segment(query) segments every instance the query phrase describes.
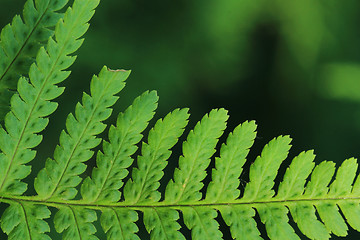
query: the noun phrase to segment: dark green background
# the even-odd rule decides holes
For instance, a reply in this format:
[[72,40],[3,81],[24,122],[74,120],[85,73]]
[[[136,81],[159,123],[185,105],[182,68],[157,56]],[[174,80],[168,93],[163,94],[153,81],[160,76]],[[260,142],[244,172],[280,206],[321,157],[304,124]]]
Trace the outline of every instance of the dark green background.
[[[256,120],[259,126],[257,139],[249,158],[252,162],[264,145],[275,136],[287,134],[294,138],[291,157],[304,150],[315,149],[317,161],[328,160],[335,161],[338,165],[346,158],[360,156],[360,116],[360,4],[359,0],[338,1],[332,0],[322,1],[300,0],[293,1],[243,0],[198,0],[194,1],[136,0],[103,0],[98,8],[83,46],[78,53],[78,60],[72,68],[73,74],[64,84],[68,89],[58,100],[60,105],[45,133],[45,140],[39,148],[38,165],[33,168],[35,172],[43,165],[42,161],[52,153],[68,112],[73,110],[83,91],[88,91],[88,85],[92,75],[98,73],[104,64],[112,68],[132,69],[132,73],[116,107],[115,114],[124,109],[136,96],[149,89],[157,90],[160,97],[157,119],[176,107],[189,107],[191,115],[190,127],[212,108],[224,107],[230,111],[229,130],[245,120]],[[11,21],[12,16],[21,11],[24,0],[0,0],[0,28]],[[360,234],[353,232],[354,239],[358,239]],[[179,154],[177,145],[174,156]],[[245,182],[247,177],[245,172],[243,177]]]

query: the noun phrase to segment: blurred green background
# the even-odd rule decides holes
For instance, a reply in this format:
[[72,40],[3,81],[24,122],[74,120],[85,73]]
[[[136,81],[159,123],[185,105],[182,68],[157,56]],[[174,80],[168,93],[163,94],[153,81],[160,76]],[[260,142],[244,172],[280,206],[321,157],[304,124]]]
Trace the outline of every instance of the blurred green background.
[[[315,149],[317,161],[328,160],[335,161],[339,165],[345,158],[360,156],[360,32],[359,28],[360,14],[360,0],[337,1],[333,0],[322,1],[298,0],[288,1],[272,0],[198,0],[194,1],[134,0],[103,0],[97,10],[84,44],[78,53],[78,60],[72,68],[72,75],[63,85],[67,87],[66,93],[58,99],[61,104],[46,131],[46,141],[39,148],[39,159],[50,156],[58,140],[58,135],[64,126],[66,114],[73,110],[83,91],[88,91],[88,85],[92,75],[98,73],[104,64],[114,69],[118,68],[131,69],[132,73],[116,107],[116,114],[131,103],[132,99],[146,90],[156,89],[160,97],[159,108],[156,117],[161,117],[176,107],[190,107],[191,116],[190,127],[212,108],[224,107],[230,111],[229,130],[245,120],[256,120],[259,126],[257,139],[248,159],[253,160],[263,146],[276,135],[289,134],[294,140],[290,155],[294,156],[304,150]],[[13,15],[20,12],[25,0],[0,0],[0,27],[11,21]],[[351,232],[353,239],[359,239],[359,233]],[[174,149],[178,155],[179,146]],[[242,178],[247,179],[246,172]]]

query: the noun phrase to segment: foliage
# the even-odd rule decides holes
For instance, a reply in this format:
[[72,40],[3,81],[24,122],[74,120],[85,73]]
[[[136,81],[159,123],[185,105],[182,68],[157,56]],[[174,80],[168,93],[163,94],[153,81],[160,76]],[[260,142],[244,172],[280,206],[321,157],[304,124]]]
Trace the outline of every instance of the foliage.
[[22,75],[27,75],[30,66],[34,61],[39,48],[49,37],[53,35],[53,29],[58,21],[62,16],[62,14],[57,12],[67,4],[68,0],[62,0],[32,1],[28,0],[25,4],[23,12],[23,19],[18,15],[14,16],[12,23],[5,26],[1,32],[0,55],[0,59],[2,59],[0,67],[0,86],[1,100],[0,117],[3,118],[5,114],[9,111],[8,107],[10,98],[13,92],[16,88],[17,79]]
[[[313,151],[303,152],[293,159],[278,185],[274,185],[279,169],[286,159],[291,146],[290,136],[280,136],[270,141],[251,165],[249,172],[249,180],[243,192],[239,190],[240,179],[247,156],[256,136],[256,125],[254,121],[247,121],[237,126],[221,146],[218,154],[212,162],[219,139],[224,133],[229,115],[224,108],[214,109],[204,116],[188,134],[182,145],[182,153],[170,181],[166,183],[161,182],[173,148],[185,130],[189,117],[188,109],[176,109],[157,121],[149,131],[146,140],[142,140],[144,131],[153,117],[157,107],[158,97],[155,91],[146,91],[140,96],[122,113],[117,116],[116,125],[108,128],[108,140],[97,136],[107,129],[105,122],[112,113],[112,107],[118,99],[117,95],[123,88],[130,72],[125,70],[112,70],[104,66],[98,75],[93,77],[90,84],[90,94],[84,93],[82,100],[66,118],[66,129],[62,131],[52,158],[47,159],[44,167],[33,180],[36,193],[33,197],[26,194],[27,186],[24,180],[31,172],[30,162],[36,158],[36,148],[42,141],[42,132],[48,124],[48,118],[59,106],[53,101],[63,93],[64,88],[58,86],[71,73],[67,70],[75,60],[74,52],[82,45],[82,38],[100,0],[75,0],[58,21],[54,31],[48,30],[48,42],[40,46],[31,64],[20,66],[29,68],[28,75],[12,66],[12,62],[20,62],[32,33],[41,25],[45,29],[53,24],[53,18],[38,17],[41,11],[43,15],[52,14],[63,7],[67,2],[56,0],[28,0],[24,8],[24,22],[16,16],[12,24],[5,27],[1,35],[1,48],[6,57],[0,58],[0,64],[12,70],[5,70],[1,79],[2,92],[13,90],[7,79],[16,74],[22,75],[17,82],[17,91],[8,103],[10,110],[3,119],[4,124],[0,131],[0,201],[8,205],[1,217],[1,227],[10,239],[49,239],[56,232],[61,234],[63,239],[98,239],[100,235],[95,223],[99,222],[108,239],[139,239],[137,222],[142,221],[151,239],[185,239],[184,228],[191,230],[191,239],[222,239],[223,234],[219,226],[222,218],[229,228],[232,238],[239,239],[261,239],[260,225],[264,224],[269,239],[300,239],[302,234],[311,239],[329,239],[331,235],[346,236],[348,229],[347,223],[356,230],[360,231],[360,178],[357,174],[358,163],[354,158],[346,159],[336,171],[334,162],[325,161],[315,166]],[[94,150],[102,141],[102,149],[96,153],[96,167],[92,169],[92,174],[83,179],[87,161],[94,155]],[[16,37],[21,28],[23,40],[11,42],[11,35]],[[2,100],[7,102],[9,94],[1,94]],[[290,225],[288,212],[296,224]],[[208,172],[211,180],[208,185],[205,180]],[[34,39],[34,43],[42,42],[42,38]],[[53,223],[54,230],[50,228],[49,217]],[[10,53],[14,48],[18,51],[15,55]],[[138,146],[142,139],[141,148],[137,155]],[[28,20],[39,21],[34,25]]]

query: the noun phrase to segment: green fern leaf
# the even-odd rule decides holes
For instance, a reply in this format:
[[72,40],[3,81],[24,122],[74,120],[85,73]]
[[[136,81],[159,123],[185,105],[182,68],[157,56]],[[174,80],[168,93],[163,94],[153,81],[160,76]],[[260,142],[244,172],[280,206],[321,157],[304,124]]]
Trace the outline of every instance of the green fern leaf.
[[31,204],[24,202],[12,202],[8,208],[4,212],[1,219],[1,227],[4,231],[9,236],[8,240],[26,239],[30,239],[49,240],[50,238],[45,233],[51,231],[49,226],[43,219],[50,218],[50,212],[46,206],[35,204]]
[[239,184],[239,178],[242,172],[242,167],[245,163],[248,152],[254,141],[255,137],[256,124],[253,120],[252,122],[246,122],[238,126],[233,133],[230,133],[227,139],[227,145],[223,144],[220,151],[220,158],[217,158],[215,167],[212,173],[212,182],[210,182],[206,195],[206,200],[213,202],[225,202],[230,200],[234,200],[240,196],[240,191],[238,190]]
[[154,208],[149,209],[144,209],[144,223],[147,230],[150,234],[150,238],[154,240],[158,239],[175,240],[185,240],[185,237],[178,230],[182,227],[176,222],[179,218],[179,213],[174,209]]
[[40,47],[54,32],[52,29],[63,15],[57,12],[67,4],[68,0],[28,0],[24,6],[22,19],[18,14],[13,18],[12,23],[7,25],[1,30],[0,39],[0,120],[3,120],[4,116],[9,110],[9,105],[10,99],[16,87],[19,76],[23,76],[28,74],[29,68],[35,57],[37,52]]
[[[97,159],[98,167],[93,170],[92,178],[86,178],[81,188],[81,192],[85,202],[97,202],[101,201],[112,202],[117,202],[120,198],[120,192],[118,190],[122,185],[122,180],[127,174],[126,168],[130,166],[132,162],[131,156],[136,150],[135,144],[141,140],[141,133],[146,127],[149,120],[153,117],[157,104],[158,97],[155,92],[145,92],[142,96],[138,97],[130,107],[126,110],[124,114],[119,114],[117,122],[118,128],[112,127],[109,131],[109,135],[110,143],[104,142],[104,150],[105,154],[99,153]],[[121,229],[131,229],[134,225],[133,221],[137,219],[136,213],[132,211],[125,211],[112,209],[106,210],[102,213],[101,222],[106,233],[107,231],[110,239],[137,239],[134,233],[138,228],[135,227],[133,232],[125,232]],[[128,214],[130,218],[129,222],[119,221],[119,215],[123,218]],[[131,220],[135,213],[136,218]],[[105,179],[101,176],[107,176]]]
[[[135,100],[131,106],[124,113],[120,113],[117,120],[117,127],[110,127],[109,132],[109,138],[110,142],[104,142],[103,146],[104,154],[99,152],[97,156],[97,162],[98,168],[93,169],[92,178],[87,178],[82,185],[81,192],[83,197],[86,202],[97,202],[105,201],[116,202],[120,200],[120,192],[118,191],[123,185],[122,179],[128,174],[127,168],[132,164],[133,160],[130,156],[135,153],[137,149],[136,145],[142,138],[141,132],[145,129],[152,117],[157,106],[158,97],[155,91],[151,92],[146,92]],[[105,178],[101,176],[106,176]]]
[[183,145],[183,156],[180,157],[179,162],[179,168],[175,170],[174,177],[174,181],[171,180],[166,188],[165,197],[165,202],[174,203],[190,201],[196,201],[201,199],[201,193],[198,191],[204,186],[201,182],[205,177],[205,170],[208,166],[210,162],[210,158],[215,151],[215,147],[219,138],[222,134],[226,126],[226,121],[228,118],[227,111],[223,109],[213,110],[208,114],[203,117],[203,118],[188,135],[187,140]]
[[[261,219],[261,220],[265,225],[267,231],[267,235],[268,235],[270,239],[280,239],[297,240],[301,240],[295,233],[291,226],[288,223],[289,220],[287,216],[288,210],[286,207],[280,204],[265,204],[257,208]],[[276,228],[272,227],[276,224]]]
[[50,38],[47,45],[47,50],[40,48],[36,58],[36,63],[32,64],[29,73],[29,80],[23,77],[19,79],[18,88],[18,93],[13,96],[11,100],[11,111],[5,116],[5,128],[0,129],[0,149],[2,152],[0,155],[0,193],[4,193],[16,195],[21,195],[26,189],[26,184],[19,181],[30,174],[30,166],[24,165],[33,160],[36,152],[30,149],[37,146],[41,142],[42,137],[39,133],[47,126],[48,122],[47,116],[54,112],[58,105],[50,101],[63,93],[63,89],[54,85],[64,80],[70,73],[63,70],[67,68],[74,62],[75,58],[68,56],[78,49],[83,41],[78,39],[85,33],[88,27],[87,23],[94,13],[93,9],[97,6],[99,0],[86,1],[84,0],[74,1],[73,9],[69,8],[64,17],[64,21],[59,21],[56,27],[55,33],[56,41]]
[[[340,196],[344,197],[350,194],[351,190],[351,185],[355,177],[358,164],[354,158],[344,161],[337,171],[336,178],[330,186],[329,191],[327,195],[330,196],[336,197]],[[346,236],[347,234],[348,228],[344,220],[339,212],[338,207],[334,204],[323,202],[315,205],[321,219],[324,223],[328,230],[338,236]]]
[[219,212],[220,211],[223,218],[225,222],[230,228],[231,234],[234,239],[242,239],[246,235],[246,239],[253,240],[258,240],[262,239],[259,232],[255,221],[253,218],[255,215],[255,211],[252,207],[248,206],[235,205],[233,206],[222,206],[218,207]]
[[328,186],[334,174],[335,170],[335,164],[332,162],[326,161],[324,161],[315,167],[311,175],[311,179],[307,185],[305,191],[304,196],[311,198],[320,197],[325,197],[328,192]]
[[290,148],[290,143],[291,139],[287,136],[281,136],[269,142],[269,144],[265,146],[260,156],[256,159],[254,163],[250,168],[250,182],[246,185],[243,199],[250,200],[255,200],[259,201],[271,198],[274,194],[274,190],[272,189],[276,175],[281,163],[287,156],[288,152]]
[[360,195],[360,175],[358,175],[352,189],[351,194],[351,195],[358,196]]
[[173,147],[183,132],[184,128],[187,124],[187,120],[189,116],[188,109],[177,109],[170,113],[163,119],[158,120],[153,129],[150,130],[148,138],[148,143],[143,143],[142,148],[142,155],[137,159],[138,168],[133,169],[132,175],[132,179],[127,182],[124,188],[125,201],[134,204],[148,202],[156,202],[160,200],[161,196],[157,190],[160,185],[159,181],[163,175],[162,171],[167,164],[166,160],[170,157],[171,153],[169,149]]
[[[314,206],[310,203],[299,203],[297,204],[289,204],[289,208],[294,220],[298,225],[299,229],[307,236],[312,239],[330,239],[330,233],[323,223],[318,220],[315,214],[315,210]],[[311,175],[311,181],[307,184],[305,192],[303,196],[310,198],[325,198],[328,191],[328,186],[331,180],[335,170],[334,163],[324,161],[315,167]]]
[[345,160],[338,169],[336,175],[336,177],[334,181],[330,186],[329,193],[327,194],[334,197],[343,196],[350,196],[351,194],[350,195],[352,188],[352,184],[354,181],[358,167],[358,166],[357,162],[355,158],[351,158],[346,160]]
[[96,232],[96,229],[92,223],[97,219],[96,213],[94,211],[86,209],[87,208],[68,206],[70,207],[61,207],[54,217],[55,229],[60,233],[64,232],[63,237],[64,240],[82,239],[95,240],[99,239],[93,234]]
[[[358,196],[356,190],[357,183],[359,176],[352,189],[352,183],[356,175],[357,170],[358,166],[356,159],[352,158],[351,159],[345,160],[340,167],[337,172],[335,181],[331,184],[329,194],[336,196],[343,196],[343,195],[347,196],[354,197]],[[360,215],[359,202],[350,201],[348,202],[339,202],[338,204],[347,221],[351,227],[359,231],[360,229]]]
[[344,220],[339,212],[338,205],[325,202],[321,202],[323,203],[317,203],[315,206],[320,218],[329,232],[331,232],[338,236],[346,236],[347,234],[348,228]]
[[192,239],[197,240],[204,239],[215,240],[222,239],[222,234],[219,229],[219,225],[215,219],[217,216],[217,210],[207,207],[190,207],[188,208],[183,208],[181,209],[183,213],[184,217],[184,222],[187,227],[191,229],[191,233]]
[[293,159],[291,163],[284,176],[284,180],[280,183],[278,191],[276,198],[281,200],[288,199],[292,199],[300,196],[303,194],[304,190],[305,183],[307,178],[310,174],[315,164],[313,161],[315,157],[312,150],[307,152],[303,152]]
[[119,208],[120,209],[112,208],[107,208],[102,211],[101,220],[101,224],[104,230],[107,234],[107,240],[141,240],[135,233],[139,230],[135,223],[138,219],[137,212],[132,210]]
[[310,203],[299,203],[293,204],[289,203],[288,206],[290,210],[292,216],[294,220],[301,232],[309,238],[312,239],[329,239],[330,237],[329,231],[326,228],[323,223],[322,223],[317,219],[314,206]]
[[63,131],[60,136],[60,144],[55,148],[54,159],[47,159],[45,168],[40,171],[35,181],[35,188],[40,198],[45,199],[53,198],[72,199],[76,196],[77,192],[75,188],[81,181],[80,175],[85,171],[86,165],[82,163],[88,160],[92,157],[93,153],[91,149],[97,146],[102,141],[95,136],[104,131],[106,125],[101,122],[105,120],[110,116],[112,111],[110,108],[119,98],[114,95],[121,91],[125,84],[124,82],[129,75],[129,71],[120,70],[116,71],[108,70],[105,66],[101,71],[98,77],[94,76],[92,80],[90,90],[92,95],[83,94],[82,104],[77,104],[75,111],[75,116],[69,113],[66,123],[67,132]]
[[[254,141],[256,133],[256,125],[254,121],[243,123],[236,127],[221,147],[213,170],[209,166],[219,139],[226,127],[227,111],[223,109],[214,109],[198,122],[183,144],[183,152],[173,176],[162,193],[159,182],[165,182],[163,171],[171,154],[171,150],[183,133],[189,117],[188,109],[177,109],[157,121],[142,144],[140,155],[136,154],[143,132],[154,115],[158,99],[155,91],[142,93],[125,112],[119,114],[116,125],[109,128],[109,141],[103,141],[102,149],[98,151],[96,162],[97,166],[89,177],[80,185],[86,167],[84,163],[94,154],[93,150],[102,140],[97,136],[107,128],[103,122],[112,114],[112,107],[118,98],[116,94],[122,90],[129,72],[122,70],[113,71],[105,67],[91,80],[90,95],[84,93],[82,102],[76,105],[74,114],[69,114],[53,158],[46,161],[45,168],[40,171],[35,179],[34,186],[38,195],[30,196],[22,195],[27,187],[22,181],[30,172],[29,162],[35,158],[35,148],[42,140],[41,132],[47,125],[49,115],[58,107],[52,100],[62,93],[63,89],[55,86],[69,76],[66,70],[76,58],[70,56],[82,43],[81,37],[87,28],[99,0],[75,0],[73,8],[69,8],[56,27],[54,38],[50,37],[46,46],[41,48],[36,56],[36,62],[31,65],[28,78],[21,77],[17,86],[18,93],[11,98],[11,111],[5,116],[4,127],[0,129],[0,202],[9,205],[1,215],[0,226],[9,239],[49,239],[53,234],[51,226],[66,239],[98,239],[100,224],[108,239],[139,240],[137,223],[143,222],[152,239],[175,239],[184,240],[183,229],[190,229],[192,239],[223,239],[223,234],[219,227],[222,218],[229,228],[232,238],[258,240],[262,238],[256,223],[260,220],[266,228],[266,238],[300,240],[289,219],[293,220],[302,234],[311,239],[321,240],[329,239],[332,235],[347,236],[348,226],[360,231],[360,177],[357,173],[358,164],[355,158],[346,159],[337,170],[334,163],[325,161],[315,166],[313,150],[302,152],[292,160],[279,185],[274,183],[278,177],[278,170],[288,155],[291,139],[287,136],[280,136],[269,142],[252,164],[249,171],[249,181],[242,196],[238,186],[248,152]],[[36,12],[31,8],[33,1],[29,0],[24,15],[25,25],[16,23],[3,30],[6,41],[0,48],[0,52],[11,47],[11,34],[7,32],[10,28],[14,31],[26,26],[32,14],[35,23],[38,15],[50,1],[36,0]],[[211,171],[211,180],[208,185],[204,179]],[[56,209],[53,217],[48,207]],[[59,6],[65,1],[56,1]],[[81,197],[76,195],[80,188]],[[128,182],[123,183],[128,175]]]
[[355,200],[351,201],[350,199],[350,201],[337,203],[338,204],[348,223],[352,228],[358,231],[360,231],[360,215],[359,202]]

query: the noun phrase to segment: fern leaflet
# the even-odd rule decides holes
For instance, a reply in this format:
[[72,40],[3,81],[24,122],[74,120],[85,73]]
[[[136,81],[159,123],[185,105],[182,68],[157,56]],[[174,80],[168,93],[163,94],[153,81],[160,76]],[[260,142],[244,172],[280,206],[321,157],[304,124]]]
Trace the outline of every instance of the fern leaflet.
[[[157,105],[158,98],[155,91],[150,92],[146,92],[136,99],[133,103],[124,113],[120,113],[117,120],[117,127],[110,127],[109,132],[109,136],[110,142],[104,142],[103,146],[104,150],[104,154],[100,151],[97,156],[97,163],[98,167],[93,169],[92,178],[85,179],[81,187],[81,194],[85,202],[97,202],[108,201],[115,202],[119,201],[121,196],[118,190],[123,184],[122,179],[126,176],[128,172],[126,169],[133,163],[133,159],[130,157],[137,149],[136,145],[142,138],[141,132],[145,129],[148,123],[153,116]],[[107,176],[104,178],[101,176]]]
[[31,173],[30,166],[23,165],[33,160],[35,156],[35,151],[30,149],[37,146],[42,141],[42,136],[36,133],[41,132],[46,126],[48,122],[47,116],[54,112],[58,105],[50,101],[63,93],[63,89],[54,85],[64,80],[70,74],[64,70],[72,64],[75,58],[68,56],[79,48],[82,42],[79,38],[85,33],[88,27],[87,23],[93,14],[93,10],[99,2],[95,0],[93,1],[86,1],[86,5],[79,1],[75,1],[73,9],[69,8],[64,17],[64,21],[60,20],[56,27],[55,33],[56,41],[50,38],[47,45],[47,50],[40,48],[36,58],[36,63],[32,63],[29,73],[29,80],[24,77],[20,78],[18,86],[18,94],[14,95],[11,100],[11,111],[5,116],[5,128],[0,129],[0,149],[2,152],[0,156],[0,193],[6,193],[20,195],[26,190],[26,184],[19,181]]
[[201,182],[205,177],[205,170],[208,166],[210,162],[210,158],[215,151],[215,147],[218,139],[221,135],[226,126],[226,121],[228,117],[227,111],[223,109],[211,111],[209,115],[204,116],[204,117],[189,134],[187,140],[183,145],[183,156],[180,157],[179,162],[179,168],[175,170],[174,177],[174,181],[170,181],[166,189],[165,196],[165,201],[172,203],[191,201],[195,201],[201,199],[201,194],[199,191],[203,185]]
[[142,155],[137,159],[138,168],[133,169],[132,180],[128,181],[124,188],[125,202],[131,202],[132,204],[148,202],[155,202],[159,201],[161,197],[160,193],[156,191],[159,186],[159,181],[163,175],[162,171],[166,165],[166,161],[170,156],[172,152],[168,150],[173,147],[177,141],[178,137],[183,133],[183,129],[186,125],[188,116],[186,108],[181,110],[177,109],[167,115],[164,119],[160,119],[155,125],[153,129],[149,131],[148,143],[143,143],[142,148]]
[[223,200],[227,201],[230,199],[237,199],[240,195],[240,191],[238,190],[239,184],[239,178],[242,172],[242,167],[246,160],[246,157],[254,141],[255,137],[256,124],[253,120],[252,122],[246,122],[239,126],[231,133],[229,135],[227,139],[227,145],[223,144],[220,151],[220,158],[216,158],[216,165],[212,173],[212,177],[213,181],[211,181],[207,190],[206,200],[212,202],[222,202]]
[[4,116],[9,110],[9,105],[10,99],[16,87],[19,76],[23,76],[28,74],[29,68],[34,59],[39,48],[51,36],[53,36],[53,28],[61,17],[63,15],[57,12],[67,4],[68,0],[28,0],[25,4],[23,12],[23,19],[18,14],[14,17],[11,24],[9,24],[2,29],[0,36],[0,110],[0,119],[3,120]]
[[35,180],[35,188],[40,198],[45,199],[54,198],[73,199],[77,193],[76,187],[82,179],[78,176],[85,171],[86,165],[82,163],[92,157],[93,153],[91,149],[95,147],[100,143],[100,139],[96,139],[96,135],[104,131],[106,125],[101,122],[105,120],[109,117],[112,111],[109,107],[113,105],[118,100],[114,95],[120,91],[125,85],[123,81],[126,79],[129,73],[128,71],[108,71],[105,66],[98,76],[93,78],[91,84],[91,96],[84,93],[83,98],[83,104],[77,104],[75,111],[75,115],[69,114],[66,123],[67,132],[63,131],[60,136],[60,145],[57,146],[54,153],[54,160],[47,159],[45,168],[39,172],[38,176]]

